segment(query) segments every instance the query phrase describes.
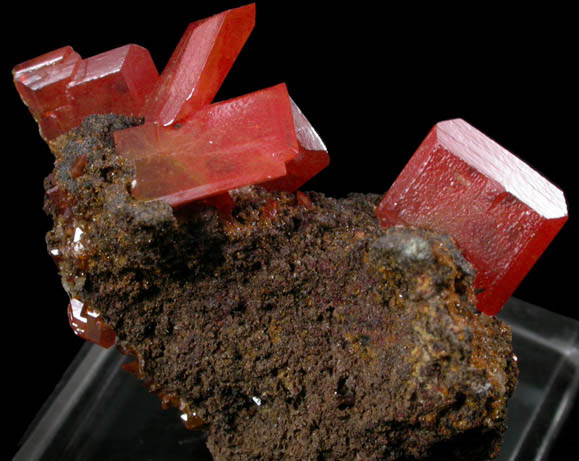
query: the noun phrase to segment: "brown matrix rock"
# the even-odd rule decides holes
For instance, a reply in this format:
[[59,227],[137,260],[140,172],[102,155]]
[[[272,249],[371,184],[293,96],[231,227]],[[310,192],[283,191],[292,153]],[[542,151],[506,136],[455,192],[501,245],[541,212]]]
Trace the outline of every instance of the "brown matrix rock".
[[506,425],[506,403],[515,386],[518,372],[512,350],[510,329],[498,320],[475,311],[472,284],[473,271],[449,237],[419,229],[399,227],[383,230],[374,218],[379,196],[356,194],[337,200],[318,193],[274,194],[253,186],[232,192],[236,204],[230,216],[220,215],[210,205],[200,204],[176,211],[162,202],[137,202],[130,196],[131,166],[115,156],[111,133],[132,123],[123,117],[90,117],[80,129],[50,145],[56,157],[55,171],[47,179],[46,209],[54,218],[54,227],[47,237],[49,250],[56,258],[65,288],[69,295],[93,307],[116,333],[118,346],[137,357],[136,373],[168,403],[182,407],[191,424],[208,432],[208,446],[216,460],[270,460],[487,459],[497,454]]

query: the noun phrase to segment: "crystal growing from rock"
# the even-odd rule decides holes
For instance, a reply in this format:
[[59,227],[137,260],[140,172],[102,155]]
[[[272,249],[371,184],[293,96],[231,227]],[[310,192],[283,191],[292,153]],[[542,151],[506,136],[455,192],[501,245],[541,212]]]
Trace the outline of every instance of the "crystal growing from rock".
[[66,46],[17,65],[13,70],[13,79],[18,92],[24,102],[37,122],[42,136],[46,139],[51,139],[73,128],[73,111],[66,90],[67,86],[72,80],[81,61],[81,57],[70,46]]
[[464,121],[457,119],[438,123],[431,131],[388,191],[377,209],[377,215],[382,225],[405,224],[429,228],[450,234],[458,243],[465,256],[478,269],[475,284],[478,294],[478,308],[489,315],[497,314],[519,284],[567,220],[567,209],[563,193],[522,161]]
[[135,162],[135,179],[132,194],[140,199],[162,199],[175,206],[247,185],[260,183],[284,176],[286,172],[285,164],[298,156],[299,150],[289,96],[284,83],[266,89],[199,109],[183,123],[169,128],[150,123],[116,132],[115,139],[117,154]]
[[72,298],[68,306],[68,316],[70,325],[75,334],[86,340],[107,348],[111,347],[115,342],[116,336],[113,330],[102,321],[100,314],[92,309],[86,304],[76,298]]
[[145,99],[160,78],[148,50],[136,45],[127,45],[83,60],[69,45],[20,64],[13,69],[13,77],[17,90],[39,125],[41,135],[47,140],[53,139],[79,125],[86,116],[93,114],[115,113],[134,116],[140,115]]
[[[210,199],[217,203],[227,203],[229,190],[252,184],[260,184],[272,191],[295,191],[330,162],[327,150],[312,126],[290,98],[284,84],[215,104],[210,104],[253,29],[255,21],[255,3],[230,10],[190,24],[160,78],[147,50],[135,45],[127,45],[84,60],[70,47],[64,47],[16,66],[12,73],[18,91],[39,124],[42,135],[50,140],[78,125],[89,114],[110,112],[144,117],[146,124],[117,132],[114,137],[118,153],[135,164],[132,196],[145,200],[162,199],[176,208],[192,201]],[[478,270],[476,284],[480,309],[489,314],[496,314],[568,218],[562,192],[502,148],[462,120],[452,120],[436,125],[379,206],[376,214],[383,225],[406,224],[428,227],[452,235]]]

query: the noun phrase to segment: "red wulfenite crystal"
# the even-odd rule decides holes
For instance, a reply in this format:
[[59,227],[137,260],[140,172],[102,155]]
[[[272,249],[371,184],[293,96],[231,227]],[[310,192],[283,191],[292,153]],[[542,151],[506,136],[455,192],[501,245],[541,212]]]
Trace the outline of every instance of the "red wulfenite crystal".
[[475,288],[480,291],[477,308],[490,315],[498,313],[532,266],[567,220],[567,208],[563,193],[527,165],[483,134],[461,119],[438,123],[428,135],[385,196],[377,210],[377,216],[383,226],[404,223],[426,227],[450,234],[458,243],[467,258],[477,269]]
[[139,115],[146,98],[160,77],[147,50],[136,45],[127,45],[84,60],[70,47],[65,47],[46,54],[16,66],[13,70],[14,82],[21,97],[38,123],[43,137],[49,141],[79,125],[87,115],[102,113],[116,113],[128,115]]
[[299,150],[298,155],[294,158],[287,161],[286,166],[287,174],[282,177],[264,184],[264,187],[270,190],[293,192],[299,188],[323,169],[329,165],[329,156],[326,148],[322,140],[304,115],[291,98],[290,98],[292,113]]
[[139,116],[146,97],[157,83],[160,78],[149,52],[140,46],[131,44],[111,50],[89,58],[82,61],[72,81],[68,87],[69,97],[74,108],[74,114],[79,125],[86,116],[93,114],[112,113]]
[[68,45],[20,64],[13,68],[13,76],[16,87],[22,99],[35,117],[48,110],[54,109],[67,103],[66,87],[71,80],[82,58]]
[[145,120],[166,126],[183,120],[196,110],[211,103],[226,76],[254,27],[255,21],[255,3],[230,10],[190,24],[176,48],[162,74],[160,83],[144,110]]
[[46,139],[51,139],[74,127],[71,107],[66,90],[67,86],[72,80],[81,62],[81,58],[71,47],[67,46],[45,54],[16,66],[13,70],[13,78],[17,89],[22,99],[39,125],[42,136]]
[[102,321],[99,314],[79,300],[72,298],[68,306],[68,314],[70,326],[76,334],[84,339],[97,344],[105,348],[111,347],[115,342],[116,337],[114,331]]
[[117,153],[135,162],[136,169],[133,195],[140,199],[162,199],[175,206],[247,185],[260,183],[286,175],[285,164],[298,156],[298,148],[290,100],[285,83],[276,86],[202,108],[190,116],[185,123],[171,127],[163,127],[150,123],[114,133]]

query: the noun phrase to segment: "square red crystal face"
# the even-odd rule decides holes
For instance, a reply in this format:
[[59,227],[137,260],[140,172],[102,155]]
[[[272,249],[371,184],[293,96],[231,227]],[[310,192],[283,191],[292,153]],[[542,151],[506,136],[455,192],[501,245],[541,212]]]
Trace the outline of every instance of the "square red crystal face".
[[479,310],[494,316],[499,311],[566,221],[567,209],[563,193],[527,165],[483,134],[462,120],[450,120],[436,125],[415,153],[377,208],[377,215],[382,225],[408,224],[428,228],[451,235],[478,272],[475,281]]

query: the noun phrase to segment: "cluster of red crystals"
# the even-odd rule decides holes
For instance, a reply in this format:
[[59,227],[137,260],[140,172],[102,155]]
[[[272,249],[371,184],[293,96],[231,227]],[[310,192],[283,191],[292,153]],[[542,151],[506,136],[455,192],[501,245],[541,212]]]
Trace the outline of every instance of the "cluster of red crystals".
[[16,87],[22,99],[39,125],[41,135],[47,140],[53,139],[79,125],[86,116],[93,114],[115,113],[133,116],[140,115],[147,96],[158,81],[159,76],[148,50],[136,45],[127,45],[83,60],[69,45],[20,64],[13,69],[13,76]]
[[476,268],[475,286],[479,310],[490,315],[498,313],[519,284],[567,220],[567,208],[563,193],[522,161],[464,121],[458,119],[438,123],[431,131],[388,191],[377,209],[377,215],[382,225],[409,224],[447,233],[455,239],[466,257]]
[[229,190],[252,184],[263,184],[267,189],[293,192],[329,164],[329,157],[325,147],[314,129],[289,96],[285,83],[223,102],[210,104],[254,26],[255,20],[255,4],[250,4],[192,23],[187,29],[161,76],[159,83],[144,108],[145,125],[115,132],[116,149],[118,154],[135,162],[135,177],[132,190],[133,197],[149,200],[162,199],[176,208],[191,201],[227,194]]
[[[327,152],[323,151],[323,145],[304,117],[297,118],[301,113],[289,98],[285,84],[275,86],[230,100],[206,106],[196,111],[185,121],[176,126],[166,127],[149,123],[115,133],[117,153],[134,161],[136,168],[133,196],[142,199],[162,199],[174,206],[218,194],[246,185],[264,183],[270,189],[293,191],[328,164]],[[296,138],[296,119],[300,123]]]
[[72,298],[68,306],[68,315],[70,326],[76,334],[86,340],[107,348],[111,347],[115,342],[116,337],[114,331],[102,321],[100,314],[78,299]]
[[[255,4],[249,4],[194,22],[189,25],[160,77],[147,50],[135,45],[127,45],[84,60],[70,47],[65,47],[16,66],[13,71],[16,87],[38,123],[43,137],[49,140],[77,126],[90,114],[113,113],[145,117],[144,125],[115,133],[116,153],[134,161],[136,170],[132,191],[135,198],[148,200],[161,199],[176,207],[195,200],[227,195],[229,190],[252,184],[262,184],[270,190],[293,192],[328,165],[329,159],[325,146],[311,125],[290,97],[284,84],[238,97],[224,102],[211,104],[215,96],[255,25]],[[74,170],[82,172],[83,164],[78,164]],[[214,203],[225,204],[228,200],[222,199]]]
[[[13,69],[13,78],[18,92],[39,125],[41,135],[48,141],[78,126],[87,115],[112,113],[143,117],[146,124],[114,133],[117,153],[133,161],[135,166],[132,194],[137,199],[161,199],[176,207],[194,201],[215,205],[223,216],[227,216],[234,206],[228,190],[252,184],[261,184],[271,190],[293,192],[330,163],[326,148],[312,126],[289,96],[285,83],[220,103],[211,103],[255,25],[255,4],[248,4],[190,24],[160,77],[147,50],[137,45],[127,45],[83,60],[69,45],[20,64]],[[69,323],[79,336],[108,348],[114,341],[114,333],[102,323],[98,314],[74,298],[68,306]],[[85,261],[81,227],[75,227],[71,249],[51,249],[51,255],[59,261],[64,252],[81,263]],[[55,186],[47,192],[57,214],[70,215],[70,205],[67,193]],[[83,175],[87,157],[82,155],[71,168],[71,177]]]
[[[249,184],[260,184],[271,190],[293,192],[329,164],[329,158],[325,146],[309,122],[289,96],[283,84],[219,103],[211,103],[255,25],[255,4],[249,4],[190,24],[160,78],[147,50],[135,45],[129,45],[83,60],[69,45],[16,66],[13,75],[17,90],[39,124],[43,138],[50,140],[78,125],[86,115],[97,113],[115,113],[145,117],[144,125],[115,133],[117,153],[133,161],[136,172],[131,193],[138,199],[162,199],[176,207],[195,200],[213,204],[224,210],[233,207],[227,191]],[[453,120],[437,124],[417,151],[378,207],[377,215],[382,225],[407,224],[426,227],[452,235],[478,272],[475,282],[480,310],[492,315],[497,313],[567,219],[566,203],[561,192],[522,162],[462,120]],[[90,316],[82,305],[70,303],[69,315],[76,332],[91,338],[106,336],[106,328],[81,325]],[[66,213],[65,193],[55,188],[49,191],[59,211]],[[70,170],[73,175],[81,175],[86,161],[82,159]]]
[[206,106],[195,112],[184,122],[175,127],[164,127],[154,124],[146,124],[115,133],[117,153],[134,161],[136,169],[133,194],[136,198],[145,199],[162,198],[173,206],[193,200],[213,195],[246,185],[260,183],[286,174],[284,162],[295,157],[298,152],[297,141],[287,134],[293,131],[292,115],[285,85],[277,86],[228,101]]

